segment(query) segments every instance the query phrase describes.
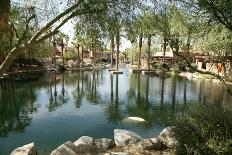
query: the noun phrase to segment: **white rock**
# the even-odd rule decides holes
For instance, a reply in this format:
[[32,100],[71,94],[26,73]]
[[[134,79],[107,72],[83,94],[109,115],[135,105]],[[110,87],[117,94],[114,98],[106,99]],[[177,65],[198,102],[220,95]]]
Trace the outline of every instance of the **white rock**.
[[173,129],[176,127],[172,126],[170,127],[168,127],[163,130],[162,131],[159,135],[158,137],[161,142],[169,148],[175,148],[177,145],[177,139],[176,141]]
[[147,121],[142,118],[138,117],[127,117],[129,118],[124,118],[123,121],[128,121],[141,122],[145,122]]
[[14,150],[10,155],[37,155],[37,151],[36,147],[34,143],[30,143],[30,144],[25,145]]
[[77,155],[78,152],[77,147],[71,142],[69,141],[65,143],[60,146],[53,151],[52,151],[50,155]]
[[116,146],[126,146],[128,144],[133,144],[137,143],[141,140],[143,139],[136,133],[132,131],[119,129],[115,129],[114,132],[114,139]]
[[63,144],[53,151],[50,155],[93,155],[98,154],[99,150],[94,146],[90,144],[80,144],[77,146],[76,146],[71,142],[69,141]]
[[81,144],[89,144],[93,145],[94,141],[95,140],[91,137],[87,136],[83,136],[81,137],[76,141],[74,143],[75,146],[77,146]]

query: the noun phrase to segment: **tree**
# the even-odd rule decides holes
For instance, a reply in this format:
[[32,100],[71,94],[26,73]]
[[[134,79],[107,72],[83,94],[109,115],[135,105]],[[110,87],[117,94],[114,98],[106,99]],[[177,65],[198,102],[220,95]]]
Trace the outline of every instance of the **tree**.
[[[50,38],[52,36],[57,33],[60,27],[64,25],[67,21],[77,16],[94,13],[97,12],[101,12],[106,10],[109,9],[110,5],[114,5],[118,1],[108,1],[102,0],[92,1],[88,1],[80,0],[61,13],[59,14],[50,21],[43,26],[35,33],[34,33],[32,37],[28,38],[27,38],[23,35],[9,52],[4,62],[1,64],[0,69],[0,75],[2,75],[8,68],[14,58],[20,53],[37,44],[39,44]],[[27,21],[26,24],[25,33],[28,33],[28,26],[30,22],[34,17],[35,16],[30,16]],[[2,24],[0,30],[1,28],[1,32],[3,32],[4,26],[4,24]],[[4,7],[6,6],[4,2]],[[5,11],[8,16],[7,11]],[[7,19],[7,16],[6,18],[3,19]],[[3,6],[2,4],[1,7]]]
[[205,17],[210,21],[218,22],[225,26],[225,27],[231,31],[232,31],[232,12],[231,8],[232,4],[232,1],[228,0],[218,0],[214,1],[208,0],[176,0],[181,2],[181,4],[185,4],[182,6],[184,7],[195,13],[199,14],[204,14]]
[[1,52],[3,38],[7,29],[9,28],[8,22],[10,14],[10,0],[1,0],[0,3],[0,54]]

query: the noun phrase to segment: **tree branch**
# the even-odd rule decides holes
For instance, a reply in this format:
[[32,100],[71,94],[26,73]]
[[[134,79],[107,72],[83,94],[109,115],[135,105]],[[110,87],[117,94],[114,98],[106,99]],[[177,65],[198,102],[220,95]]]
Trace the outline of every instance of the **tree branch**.
[[29,17],[26,21],[25,31],[24,32],[22,36],[18,41],[16,45],[17,46],[21,44],[21,42],[25,39],[28,32],[30,21],[34,19],[36,16],[34,13],[33,15]]
[[51,21],[48,23],[42,28],[31,38],[30,42],[32,42],[36,41],[36,39],[50,27],[59,20],[71,12],[78,7],[79,7],[82,2],[84,2],[84,0],[79,0],[78,3],[75,4],[63,12],[61,13],[57,16]]
[[57,33],[58,33],[59,28],[63,26],[67,21],[76,16],[86,14],[100,12],[105,10],[103,9],[93,9],[95,10],[81,11],[74,12],[64,19],[53,31],[47,34],[40,38],[41,39],[36,40],[36,43],[40,43],[49,38]]

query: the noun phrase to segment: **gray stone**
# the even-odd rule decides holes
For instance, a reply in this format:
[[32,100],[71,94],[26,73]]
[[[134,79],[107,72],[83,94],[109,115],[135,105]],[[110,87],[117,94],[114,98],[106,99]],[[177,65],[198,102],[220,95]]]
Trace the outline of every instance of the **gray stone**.
[[160,133],[158,137],[161,142],[169,148],[174,148],[176,147],[178,142],[177,141],[175,138],[175,135],[173,129],[176,127],[172,126],[170,127],[165,128],[161,133]]
[[76,146],[71,142],[69,141],[63,144],[53,151],[50,155],[96,155],[99,151],[96,147],[90,144],[78,144],[78,146]]
[[102,139],[96,139],[95,138],[94,143],[98,148],[109,149],[113,147],[115,145],[112,139],[100,138]]
[[93,145],[94,141],[95,140],[91,137],[87,136],[83,136],[81,137],[76,141],[74,143],[75,146],[78,146],[80,144],[89,144]]
[[30,143],[30,144],[25,145],[21,147],[15,149],[10,155],[37,155],[37,151],[36,147],[34,143]]
[[128,144],[135,144],[142,140],[142,138],[136,133],[132,131],[119,129],[115,129],[114,132],[114,139],[116,146],[126,146]]
[[90,144],[79,144],[77,147],[77,155],[95,155],[99,153],[101,151],[99,149],[94,146]]
[[153,144],[151,140],[149,139],[144,139],[140,141],[140,143],[139,141],[137,145],[138,149],[145,150],[152,150],[153,148]]
[[158,138],[153,138],[151,139],[144,139],[140,141],[137,145],[138,149],[145,150],[161,150],[162,148],[162,144],[159,140]]
[[77,147],[71,142],[69,141],[65,143],[60,146],[53,151],[52,151],[50,155],[77,155],[78,152]]

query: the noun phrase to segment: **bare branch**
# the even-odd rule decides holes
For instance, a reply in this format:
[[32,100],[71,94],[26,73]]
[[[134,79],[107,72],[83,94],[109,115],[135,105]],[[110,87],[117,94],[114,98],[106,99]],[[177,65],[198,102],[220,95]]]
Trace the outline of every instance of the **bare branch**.
[[29,29],[29,25],[31,21],[32,20],[37,17],[36,16],[34,13],[33,15],[29,17],[26,21],[25,31],[24,32],[22,36],[18,41],[17,45],[16,46],[20,44],[21,44],[21,42],[25,39]]
[[14,25],[13,23],[9,24],[11,25],[11,27],[15,34],[17,39],[19,39],[19,36],[17,30]]

